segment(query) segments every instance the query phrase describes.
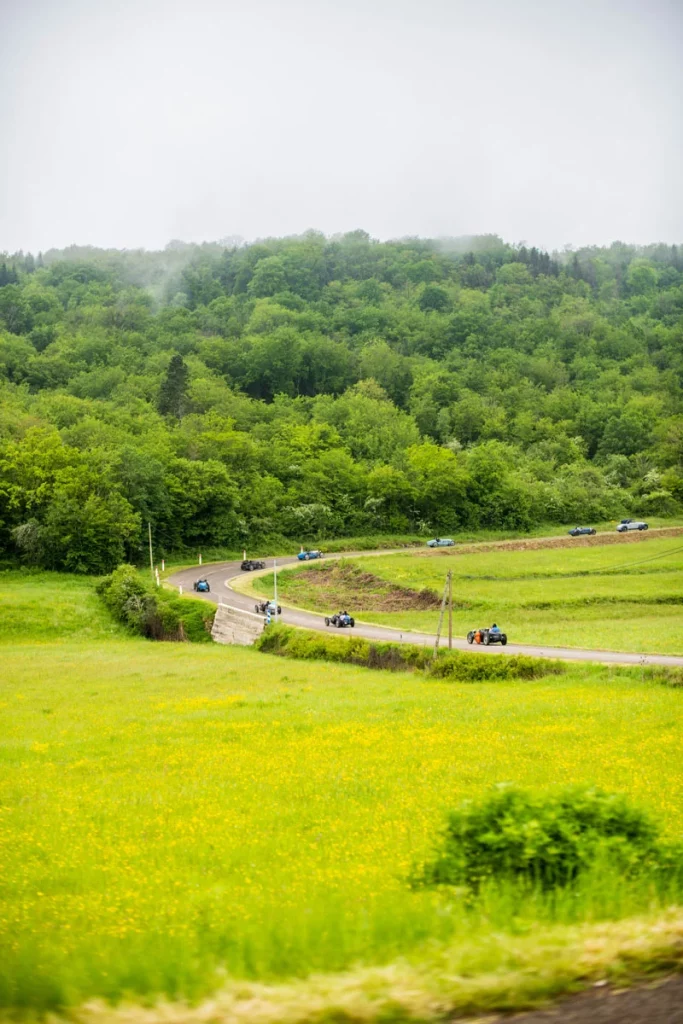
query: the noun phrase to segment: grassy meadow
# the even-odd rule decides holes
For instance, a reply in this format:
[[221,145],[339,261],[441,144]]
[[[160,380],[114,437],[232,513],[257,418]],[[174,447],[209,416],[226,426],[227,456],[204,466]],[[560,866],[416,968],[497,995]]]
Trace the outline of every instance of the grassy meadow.
[[[660,914],[663,907],[645,883],[628,885],[621,879],[590,878],[573,894],[522,900],[512,892],[493,891],[474,909],[451,892],[412,891],[405,881],[414,864],[430,855],[447,809],[504,781],[540,788],[583,781],[626,793],[655,813],[670,836],[683,832],[682,690],[642,680],[638,672],[585,666],[539,681],[460,685],[339,665],[286,661],[248,649],[151,642],[127,636],[107,619],[88,581],[47,575],[0,578],[2,604],[0,716],[0,1006],[30,1010],[75,1005],[88,998],[201,997],[235,978],[272,981],[404,961],[423,966],[437,958],[443,971],[490,979],[523,970],[529,992],[529,964],[537,963],[537,983],[544,992],[567,987],[561,951],[598,922]],[[544,959],[551,944],[563,966],[552,978]]]
[[[446,572],[453,572],[454,630],[463,637],[469,629],[496,621],[508,634],[511,643],[533,643],[653,653],[683,654],[683,537],[653,538],[641,543],[512,550],[502,547],[479,551],[461,552],[457,548],[365,557],[356,566],[378,580],[345,589],[342,583],[323,584],[332,563],[318,563],[295,570],[281,570],[277,583],[281,600],[325,614],[345,603],[362,620],[404,629],[436,632],[439,609],[386,611],[382,583],[417,589],[428,588],[442,595]],[[272,575],[253,579],[253,587],[263,594],[272,591]]]

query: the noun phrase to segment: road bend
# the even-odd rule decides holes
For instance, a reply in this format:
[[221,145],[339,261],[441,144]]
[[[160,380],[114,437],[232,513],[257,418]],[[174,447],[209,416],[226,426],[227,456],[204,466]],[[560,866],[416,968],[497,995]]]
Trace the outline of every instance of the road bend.
[[[683,656],[621,652],[605,650],[508,643],[506,647],[497,646],[469,645],[465,638],[453,637],[453,649],[479,653],[483,655],[515,654],[574,662],[592,662],[618,665],[683,667]],[[233,583],[247,575],[241,571],[241,560],[192,567],[178,572],[168,577],[167,582],[176,588],[182,587],[182,592],[217,604],[221,603],[254,612],[255,598],[233,589]],[[427,646],[434,645],[436,635],[375,625],[357,621],[352,633],[370,640],[405,643]],[[280,620],[287,625],[339,635],[341,631],[331,626],[326,628],[323,615],[283,605]],[[324,558],[357,558],[380,554],[385,555],[401,552],[384,551],[326,554]],[[193,583],[200,578],[207,579],[211,588],[209,593],[193,593]],[[298,563],[297,556],[277,558],[277,569]],[[272,571],[272,559],[266,559],[266,570],[251,575],[258,575]]]

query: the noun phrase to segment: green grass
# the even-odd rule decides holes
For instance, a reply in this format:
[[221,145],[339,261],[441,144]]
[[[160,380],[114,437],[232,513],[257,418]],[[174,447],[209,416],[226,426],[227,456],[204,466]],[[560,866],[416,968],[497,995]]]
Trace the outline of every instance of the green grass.
[[[676,537],[605,546],[514,551],[503,548],[475,553],[460,553],[457,548],[364,558],[359,564],[363,571],[407,588],[429,588],[441,594],[447,570],[453,571],[454,629],[461,636],[474,627],[497,621],[513,642],[674,654],[683,654],[683,538]],[[324,613],[317,590],[308,583],[320,566],[309,566],[296,571],[282,570],[278,582],[280,599]],[[384,612],[369,610],[367,601],[358,619],[409,630],[436,632],[439,611]],[[272,586],[270,576],[254,579],[253,585],[265,594]],[[331,609],[338,603],[334,595],[328,595]]]
[[[482,975],[513,970],[515,936],[533,945],[542,971],[542,943],[602,920],[657,914],[661,904],[645,884],[629,885],[617,878],[588,878],[580,891],[561,899],[521,898],[513,891],[490,892],[481,906],[469,909],[452,893],[411,891],[405,880],[414,863],[429,855],[447,809],[503,780],[538,789],[584,781],[625,793],[657,815],[669,836],[683,830],[681,690],[642,680],[637,672],[576,668],[552,680],[460,685],[319,662],[289,662],[248,649],[155,643],[102,633],[85,641],[75,622],[94,622],[89,583],[50,577],[41,590],[70,635],[35,644],[36,619],[27,619],[28,634],[4,645],[0,720],[0,1005],[31,1008],[73,1005],[91,996],[145,998],[158,993],[199,998],[232,977],[270,980],[393,962],[400,956],[422,966],[447,949],[452,968]],[[28,577],[2,589],[5,608],[31,608],[36,581]]]
[[29,640],[34,643],[61,641],[102,641],[125,635],[125,630],[114,621],[95,592],[95,581],[81,576],[24,570],[0,572],[0,644]]

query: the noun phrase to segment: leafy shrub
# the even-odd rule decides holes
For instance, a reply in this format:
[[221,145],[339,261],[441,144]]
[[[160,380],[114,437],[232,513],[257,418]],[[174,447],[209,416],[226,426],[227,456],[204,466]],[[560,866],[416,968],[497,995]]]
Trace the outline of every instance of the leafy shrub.
[[215,610],[205,603],[191,598],[180,597],[171,592],[153,588],[145,582],[133,565],[120,566],[98,584],[97,591],[114,616],[138,634],[152,639],[203,642],[211,640],[210,632]]
[[464,682],[513,679],[533,679],[566,671],[563,663],[530,657],[497,655],[493,657],[457,652],[441,652],[435,661],[432,648],[416,645],[373,642],[348,633],[341,636],[335,636],[280,625],[269,627],[254,644],[260,651],[298,659],[348,663],[373,668],[397,671],[422,670],[428,677]]
[[645,495],[640,499],[638,505],[642,515],[653,515],[666,517],[680,514],[681,508],[680,504],[672,494],[665,490],[658,490]]
[[476,891],[486,879],[512,880],[541,886],[545,889],[566,886],[595,863],[608,864],[623,874],[677,872],[683,882],[683,844],[668,846],[660,841],[658,827],[645,812],[633,806],[621,795],[608,794],[592,788],[572,787],[553,794],[534,794],[511,787],[500,787],[479,802],[467,802],[449,816],[439,854],[414,880],[422,885],[466,885]]
[[566,670],[563,662],[517,655],[513,656],[498,655],[494,657],[485,657],[478,654],[448,652],[429,666],[429,675],[434,678],[449,679],[462,682],[474,682],[492,680],[519,679],[532,680],[552,674],[561,674]]

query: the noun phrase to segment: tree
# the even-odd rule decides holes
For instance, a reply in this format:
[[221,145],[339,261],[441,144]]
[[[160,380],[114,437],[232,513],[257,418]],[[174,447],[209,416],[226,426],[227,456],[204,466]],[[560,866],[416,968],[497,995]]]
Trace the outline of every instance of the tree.
[[125,498],[113,491],[103,496],[93,493],[75,493],[69,485],[57,488],[47,513],[42,541],[48,554],[48,564],[52,568],[81,573],[102,574],[112,571],[126,556],[132,545],[136,548],[141,526],[140,519]]
[[286,290],[286,282],[285,273],[282,261],[279,257],[271,256],[258,262],[252,278],[247,287],[248,294],[257,297],[269,297]]
[[423,290],[419,299],[419,305],[423,312],[427,312],[442,311],[449,308],[450,302],[448,293],[440,286],[433,284],[428,284]]
[[157,407],[161,415],[169,415],[181,420],[187,408],[188,396],[189,371],[181,355],[175,354],[170,361],[166,375],[159,392]]
[[8,284],[0,289],[0,323],[4,322],[7,329],[14,334],[21,334],[28,333],[33,325],[33,317],[30,308],[23,295],[22,290],[18,285]]

